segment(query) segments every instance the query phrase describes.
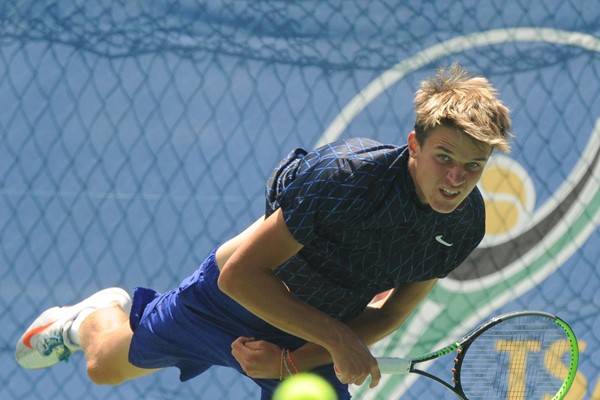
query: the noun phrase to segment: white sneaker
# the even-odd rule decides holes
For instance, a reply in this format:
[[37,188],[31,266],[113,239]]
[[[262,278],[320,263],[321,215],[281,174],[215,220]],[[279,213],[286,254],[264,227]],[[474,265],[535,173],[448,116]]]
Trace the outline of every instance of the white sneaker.
[[115,301],[129,314],[131,307],[131,298],[125,290],[118,288],[110,288],[99,291],[81,302],[73,306],[57,307],[50,308],[41,314],[26,331],[18,341],[16,349],[16,360],[18,364],[27,369],[35,369],[46,368],[56,364],[61,361],[67,361],[73,352],[80,350],[80,345],[71,342],[68,333],[73,323],[81,311],[88,309],[99,309],[111,306]]

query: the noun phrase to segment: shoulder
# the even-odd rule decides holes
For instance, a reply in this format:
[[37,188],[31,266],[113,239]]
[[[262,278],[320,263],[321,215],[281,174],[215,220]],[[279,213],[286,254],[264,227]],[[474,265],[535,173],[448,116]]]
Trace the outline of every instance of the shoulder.
[[477,185],[472,191],[467,198],[469,203],[469,207],[478,217],[482,217],[481,213],[485,218],[485,202],[481,193]]
[[381,174],[385,170],[392,168],[399,163],[398,161],[406,147],[390,144],[384,144],[372,139],[366,138],[351,138],[334,142],[318,148],[309,153],[303,160],[304,165],[303,169],[333,167],[336,172],[342,176],[353,175],[362,172],[373,171],[377,174]]
[[320,147],[314,150],[314,154],[325,155],[330,155],[338,157],[353,156],[360,158],[369,159],[381,154],[390,153],[394,154],[400,152],[406,146],[400,146],[392,144],[384,144],[373,139],[362,137],[358,137],[354,138],[351,138],[339,140]]

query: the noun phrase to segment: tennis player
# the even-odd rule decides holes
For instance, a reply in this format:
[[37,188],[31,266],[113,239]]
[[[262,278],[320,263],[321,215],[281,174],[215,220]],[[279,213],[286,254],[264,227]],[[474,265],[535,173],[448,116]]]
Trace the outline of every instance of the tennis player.
[[[341,399],[350,399],[348,384],[362,385],[369,377],[372,388],[380,381],[380,368],[367,346],[396,331],[440,279],[459,266],[483,239],[485,227],[485,205],[476,185],[493,150],[509,152],[510,124],[509,113],[486,78],[469,75],[465,69],[455,64],[423,82],[415,97],[416,124],[404,146],[384,144],[363,137],[341,140],[311,151],[295,149],[279,164],[267,182],[265,215],[236,237],[217,247],[197,270],[175,289],[162,294],[147,288],[135,288],[132,302],[124,289],[108,288],[73,306],[51,308],[40,315],[17,342],[16,361],[25,368],[44,368],[68,359],[71,354],[81,349],[86,357],[88,374],[94,383],[115,385],[166,367],[179,367],[181,381],[189,380],[215,365],[231,367],[251,378],[262,388],[262,399],[269,399],[280,380],[295,372],[312,370],[330,381]],[[371,300],[388,292],[375,306]]]

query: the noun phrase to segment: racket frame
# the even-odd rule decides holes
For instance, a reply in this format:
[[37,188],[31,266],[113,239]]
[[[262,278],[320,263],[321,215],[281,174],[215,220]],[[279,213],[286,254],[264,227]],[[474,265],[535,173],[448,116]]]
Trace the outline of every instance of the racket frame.
[[[462,388],[460,377],[460,368],[464,357],[470,345],[484,332],[496,325],[508,319],[525,316],[541,316],[552,320],[564,330],[569,341],[571,353],[567,375],[561,386],[551,400],[562,400],[568,392],[576,376],[579,358],[579,354],[576,336],[570,326],[564,321],[555,315],[541,311],[512,311],[493,318],[478,327],[466,335],[460,340],[433,352],[415,358],[377,357],[381,372],[385,374],[398,374],[415,373],[430,378],[446,387],[462,400],[468,400]],[[425,371],[414,368],[416,364],[436,359],[456,351],[458,355],[454,360],[455,364],[453,381],[453,385],[438,377]]]

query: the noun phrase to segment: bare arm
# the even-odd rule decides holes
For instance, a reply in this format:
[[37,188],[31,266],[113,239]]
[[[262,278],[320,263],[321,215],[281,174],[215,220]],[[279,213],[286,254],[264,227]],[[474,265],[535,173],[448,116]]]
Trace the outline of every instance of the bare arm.
[[[436,283],[437,279],[426,281],[403,284],[394,290],[388,298],[381,304],[367,307],[360,315],[347,324],[367,345],[371,345],[386,337],[399,328],[417,306],[430,292]],[[331,359],[326,351],[313,343],[309,343],[293,352],[295,362],[301,365],[303,370],[309,370],[325,364],[331,363]]]
[[[436,284],[437,279],[427,281],[403,284],[398,287],[388,296],[366,308],[360,315],[347,324],[367,345],[373,344],[397,330]],[[251,376],[259,378],[276,378],[279,373],[279,358],[282,350],[272,343],[261,341],[256,341],[250,338],[240,338],[232,345],[232,352],[247,373]],[[293,359],[300,371],[307,371],[332,362],[330,354],[322,347],[313,343],[308,343],[292,352]]]
[[273,271],[303,248],[293,237],[286,226],[281,209],[276,212],[259,224],[231,254],[222,267],[218,283],[221,290],[250,311],[275,327],[322,347],[330,356],[341,374],[340,380],[345,383],[362,384],[370,374],[372,388],[379,382],[380,374],[376,361],[366,346],[347,325],[306,304],[290,293]]

